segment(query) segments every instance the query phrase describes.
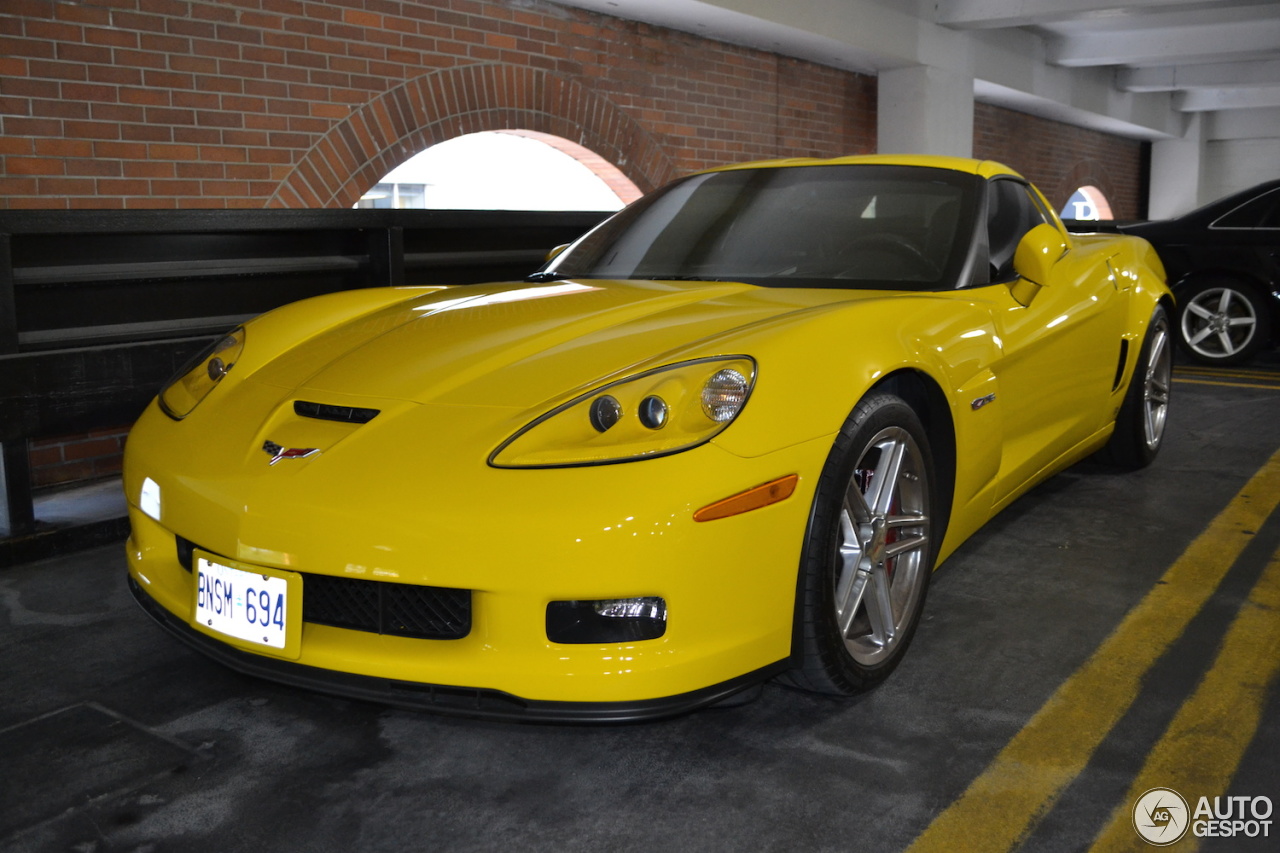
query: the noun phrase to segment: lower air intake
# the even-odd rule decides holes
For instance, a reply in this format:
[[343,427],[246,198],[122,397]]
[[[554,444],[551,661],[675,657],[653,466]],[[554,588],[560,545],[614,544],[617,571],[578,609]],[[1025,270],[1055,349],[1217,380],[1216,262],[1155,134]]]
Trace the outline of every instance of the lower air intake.
[[304,573],[303,621],[347,629],[422,639],[460,639],[469,633],[471,625],[471,590],[392,583]]

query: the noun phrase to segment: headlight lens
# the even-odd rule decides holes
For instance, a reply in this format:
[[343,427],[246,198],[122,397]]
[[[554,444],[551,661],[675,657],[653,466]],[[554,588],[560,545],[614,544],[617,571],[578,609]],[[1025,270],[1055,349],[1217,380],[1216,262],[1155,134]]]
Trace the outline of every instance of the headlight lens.
[[727,356],[683,362],[651,370],[595,389],[560,406],[531,423],[506,441],[490,456],[489,463],[495,467],[560,467],[615,463],[671,454],[705,443],[727,427],[745,406],[755,380],[755,362],[748,356]]
[[726,368],[716,372],[703,387],[701,395],[702,408],[707,417],[716,422],[724,422],[732,420],[744,404],[749,390],[749,380],[740,372],[732,368]]
[[245,333],[244,328],[237,328],[202,352],[185,365],[179,373],[164,386],[159,395],[159,406],[169,416],[177,420],[184,418],[198,405],[227,374],[239,359],[244,347]]

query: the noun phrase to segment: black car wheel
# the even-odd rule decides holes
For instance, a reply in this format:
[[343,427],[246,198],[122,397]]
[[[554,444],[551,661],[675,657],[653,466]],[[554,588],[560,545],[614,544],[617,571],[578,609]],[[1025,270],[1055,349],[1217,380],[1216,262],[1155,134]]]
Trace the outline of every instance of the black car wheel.
[[866,690],[883,681],[903,658],[919,621],[937,549],[933,537],[934,466],[926,434],[914,410],[896,395],[876,393],[861,401],[846,421],[837,438],[820,479],[801,566],[798,613],[802,664],[784,677],[795,686],[824,693],[847,695]]
[[1206,364],[1227,365],[1240,363],[1250,358],[1270,342],[1272,319],[1268,305],[1254,289],[1246,285],[1228,281],[1211,281],[1195,285],[1179,294],[1180,304],[1178,331],[1180,344],[1193,359]]

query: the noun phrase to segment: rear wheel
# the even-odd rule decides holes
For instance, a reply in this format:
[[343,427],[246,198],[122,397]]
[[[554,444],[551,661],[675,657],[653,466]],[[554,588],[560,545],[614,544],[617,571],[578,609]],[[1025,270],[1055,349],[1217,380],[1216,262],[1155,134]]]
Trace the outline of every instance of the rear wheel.
[[831,451],[819,483],[801,567],[798,616],[801,621],[801,665],[785,677],[796,686],[820,692],[846,695],[869,689],[884,680],[900,662],[917,628],[937,550],[931,536],[934,468],[926,433],[914,411],[900,397],[874,393],[859,403],[845,423]]
[[1227,281],[1200,283],[1179,296],[1182,300],[1178,328],[1180,344],[1192,358],[1202,363],[1224,365],[1240,363],[1250,358],[1269,342],[1271,327],[1271,317],[1267,304],[1259,294],[1246,285]]

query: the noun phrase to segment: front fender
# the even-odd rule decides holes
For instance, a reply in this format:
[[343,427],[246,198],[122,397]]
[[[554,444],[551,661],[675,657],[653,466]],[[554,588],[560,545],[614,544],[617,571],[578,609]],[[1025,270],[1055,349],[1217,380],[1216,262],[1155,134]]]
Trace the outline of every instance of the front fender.
[[[755,356],[760,367],[754,392],[740,418],[714,442],[738,456],[753,457],[821,436],[834,435],[859,399],[880,381],[897,371],[910,370],[924,374],[942,389],[955,417],[970,408],[970,401],[996,391],[991,367],[1001,352],[988,306],[962,293],[902,295],[871,302],[854,303],[747,334],[737,342],[738,348]],[[998,447],[998,424],[996,430],[989,443]]]

